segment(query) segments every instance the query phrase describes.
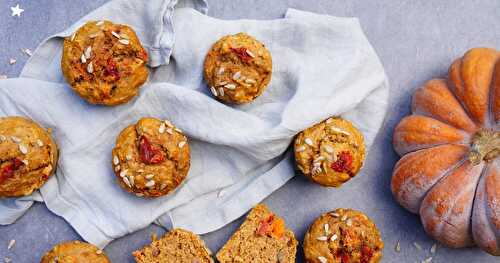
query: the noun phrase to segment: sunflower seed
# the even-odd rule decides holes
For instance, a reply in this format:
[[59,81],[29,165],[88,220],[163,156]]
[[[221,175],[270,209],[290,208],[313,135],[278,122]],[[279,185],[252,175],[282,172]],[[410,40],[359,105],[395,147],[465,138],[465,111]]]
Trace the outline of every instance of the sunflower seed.
[[39,139],[38,138],[36,142],[39,147],[43,147],[44,145],[43,141],[42,141]]
[[132,153],[127,153],[126,158],[126,160],[132,160],[133,156]]
[[173,130],[170,128],[166,130],[166,132],[172,135],[173,134]]
[[124,45],[127,45],[131,42],[129,40],[125,39],[121,39],[117,42],[119,42]]
[[145,194],[139,193],[134,194],[138,197],[143,197],[144,195]]
[[330,234],[329,233],[329,224],[325,223],[327,224],[324,224],[324,230],[326,235]]
[[304,142],[308,145],[311,146],[313,146],[313,141],[309,138],[305,138]]
[[15,64],[17,60],[14,58],[10,58],[9,61],[10,66],[11,65]]
[[10,250],[13,248],[16,242],[15,238],[14,240],[13,238],[11,241],[10,239],[7,249]]
[[145,185],[145,186],[149,188],[150,188],[154,187],[155,183],[155,181],[153,180],[148,181]]
[[396,252],[400,252],[401,250],[400,243],[399,240],[396,244],[395,249]]
[[166,127],[165,123],[161,123],[159,129],[158,130],[160,134],[163,134],[165,132],[166,128]]
[[332,122],[333,120],[334,119],[330,118],[326,120],[327,125],[328,124]]
[[317,237],[317,240],[322,241],[327,241],[328,239],[328,237],[326,236],[321,236]]
[[142,169],[137,170],[138,173],[143,173],[145,171]]
[[175,127],[174,126],[169,120],[164,120],[165,125],[166,125],[171,128]]
[[227,84],[227,82],[226,81],[222,81],[218,83],[218,86],[223,86]]
[[331,215],[335,218],[337,218],[341,216],[337,213],[333,212],[329,214]]
[[120,39],[120,35],[117,33],[113,31],[110,33],[117,38]]
[[97,250],[96,253],[98,255],[100,255],[104,252],[101,250]]
[[23,144],[19,144],[19,149],[21,153],[26,154],[28,153],[28,148]]
[[99,21],[95,24],[98,26],[105,24],[104,23],[104,21],[102,20],[100,21]]
[[341,219],[341,221],[345,221],[347,219],[347,215],[343,215]]
[[27,167],[29,163],[29,161],[28,160],[22,160],[22,163],[26,165]]
[[187,141],[183,141],[179,142],[178,146],[179,148],[183,148],[185,146],[186,142]]
[[149,174],[144,177],[148,180],[150,180],[154,178],[154,175],[153,174]]
[[306,147],[302,145],[303,146],[300,146],[296,148],[296,152],[301,152],[305,150],[306,148]]
[[119,158],[116,156],[114,156],[113,159],[113,163],[116,165],[118,165],[120,162]]
[[339,237],[335,234],[331,236],[330,241],[333,242]]
[[128,35],[121,33],[120,36],[121,38],[129,40],[127,39],[130,39]]
[[120,172],[120,177],[126,177],[128,172],[128,169],[126,169]]
[[346,225],[348,226],[352,226],[352,220],[350,217],[348,220],[347,218]]
[[313,161],[316,162],[320,162],[326,159],[324,156],[319,156]]
[[11,140],[16,143],[20,143],[21,141],[21,139],[17,137],[13,136],[11,136]]
[[221,190],[217,193],[217,197],[219,198],[224,196],[225,195],[225,191],[223,189]]
[[235,73],[234,73],[232,77],[234,80],[239,80],[241,76],[241,72],[239,71]]
[[74,40],[76,36],[76,32],[75,31],[72,35],[70,40],[73,41],[74,41]]
[[118,166],[115,166],[114,171],[115,169],[115,173],[116,172],[120,171],[121,168],[120,165],[116,165]]
[[132,186],[128,178],[126,177],[124,177],[122,178],[125,184],[130,188],[132,188]]
[[319,259],[320,263],[327,263],[328,262],[326,258],[322,256],[318,256],[318,261]]
[[226,84],[224,87],[228,89],[232,90],[236,89],[236,85],[234,84]]
[[218,96],[216,89],[213,87],[210,88],[210,89],[212,93],[214,96]]
[[91,56],[92,49],[91,46],[88,46],[85,50],[84,52],[86,60],[87,58],[88,60]]
[[134,176],[130,176],[129,179],[131,185],[134,186],[135,182],[135,177]]
[[246,53],[253,58],[256,56],[248,49],[246,49]]
[[0,135],[0,141],[5,141],[6,139],[7,138],[3,135]]
[[330,145],[325,145],[324,147],[325,151],[331,154],[332,153],[334,153],[334,151],[333,147],[329,146]]
[[94,39],[92,38],[96,38],[99,34],[98,33],[94,33],[94,34],[89,35],[89,38]]
[[183,131],[181,129],[177,128],[175,128],[175,132],[176,131],[179,133],[183,133]]
[[87,66],[87,72],[91,74],[93,73],[93,65],[91,61]]
[[418,249],[416,250],[420,250],[423,248],[420,246],[421,245],[416,242],[413,243],[413,245]]
[[348,136],[351,134],[343,130],[336,127],[330,127],[331,130],[335,132],[337,132]]
[[220,75],[224,73],[225,69],[224,67],[220,67],[217,72],[218,75]]
[[257,82],[253,79],[247,79],[246,78],[245,83],[252,84],[256,83]]
[[82,53],[81,58],[81,62],[82,64],[87,62],[87,60],[84,53],[83,55]]
[[219,93],[222,98],[224,95],[224,90],[221,86],[221,88],[219,88]]
[[431,254],[435,254],[437,249],[437,244],[433,244],[430,250]]
[[163,183],[160,185],[160,190],[162,190],[166,188],[167,186],[167,184]]

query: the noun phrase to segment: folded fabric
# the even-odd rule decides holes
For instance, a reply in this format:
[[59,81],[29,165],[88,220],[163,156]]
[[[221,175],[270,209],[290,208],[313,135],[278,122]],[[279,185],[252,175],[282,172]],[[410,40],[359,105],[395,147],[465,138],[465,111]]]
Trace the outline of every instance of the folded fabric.
[[[355,18],[338,18],[289,9],[284,19],[265,21],[246,20],[226,21],[205,16],[206,6],[202,1],[186,1],[179,3],[188,7],[173,9],[177,1],[159,0],[119,0],[107,4],[88,15],[65,31],[49,39],[38,48],[23,70],[20,78],[0,81],[0,115],[25,115],[50,128],[60,148],[60,158],[56,176],[50,179],[40,190],[41,196],[50,210],[66,219],[85,240],[102,247],[114,239],[143,228],[154,221],[166,226],[181,227],[200,234],[215,230],[234,220],[288,181],[294,174],[294,166],[288,148],[295,134],[315,123],[334,115],[340,115],[352,121],[364,134],[368,148],[372,143],[385,115],[388,98],[388,83],[382,66]],[[135,29],[151,57],[151,76],[137,98],[124,106],[106,107],[89,105],[72,92],[62,77],[60,66],[62,47],[62,36],[68,36],[87,20],[106,19],[130,25]],[[157,199],[142,199],[123,191],[116,182],[111,167],[111,152],[116,137],[121,130],[146,115],[170,120],[183,130],[190,140],[191,152],[191,168],[185,182],[173,194]],[[251,103],[239,106],[225,105],[212,98],[203,80],[202,71],[204,56],[217,38],[242,31],[254,36],[266,45],[273,57],[273,73],[270,85],[262,95]],[[29,208],[29,198],[1,200],[0,204],[0,224],[10,223]]]

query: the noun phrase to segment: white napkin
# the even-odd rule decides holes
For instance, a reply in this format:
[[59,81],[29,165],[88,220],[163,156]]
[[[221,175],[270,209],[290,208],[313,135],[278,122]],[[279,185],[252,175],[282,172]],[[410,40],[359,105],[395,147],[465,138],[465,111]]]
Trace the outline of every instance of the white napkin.
[[[352,121],[364,133],[368,149],[384,119],[388,98],[388,84],[383,68],[355,18],[338,18],[289,9],[284,19],[265,21],[246,20],[226,21],[211,18],[191,8],[172,9],[176,1],[119,0],[107,4],[93,12],[59,35],[66,36],[89,19],[107,19],[131,25],[147,48],[151,57],[152,74],[147,84],[141,89],[140,96],[128,104],[111,108],[89,105],[74,94],[63,80],[60,69],[62,41],[61,37],[53,37],[39,47],[24,69],[20,78],[0,81],[0,115],[25,115],[54,130],[53,134],[61,150],[57,174],[41,188],[41,196],[50,210],[66,219],[85,240],[102,247],[114,239],[143,228],[154,221],[166,226],[182,227],[200,234],[218,229],[237,218],[288,181],[295,173],[291,155],[287,150],[295,134],[317,122],[334,115],[340,115]],[[188,135],[191,148],[191,168],[186,181],[174,194],[153,200],[138,198],[122,190],[116,182],[110,165],[111,153],[117,133],[143,116],[151,116],[171,120]],[[227,106],[213,99],[203,82],[202,69],[204,57],[211,45],[221,36],[246,31],[267,45],[273,57],[273,72],[271,84],[262,95],[251,103],[240,106]],[[10,223],[30,207],[29,198],[4,200],[0,201],[0,224]],[[206,7],[202,1],[181,2],[205,13]]]

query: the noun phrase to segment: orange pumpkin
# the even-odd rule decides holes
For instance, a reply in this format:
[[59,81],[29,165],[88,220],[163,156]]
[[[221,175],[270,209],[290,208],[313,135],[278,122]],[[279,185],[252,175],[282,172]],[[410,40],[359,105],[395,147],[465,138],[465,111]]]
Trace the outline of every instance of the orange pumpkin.
[[395,129],[393,136],[393,144],[396,151],[402,157],[394,168],[391,189],[397,201],[409,211],[419,214],[424,227],[428,234],[445,245],[456,248],[477,245],[492,255],[500,256],[500,52],[494,49],[482,48],[470,49],[463,57],[454,61],[449,70],[448,79],[432,79],[415,92],[412,103],[412,114],[402,119]]

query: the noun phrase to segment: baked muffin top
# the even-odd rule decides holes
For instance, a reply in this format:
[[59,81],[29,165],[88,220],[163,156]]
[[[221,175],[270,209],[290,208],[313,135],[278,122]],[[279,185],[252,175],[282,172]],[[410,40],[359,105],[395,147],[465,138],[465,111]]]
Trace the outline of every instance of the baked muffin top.
[[365,147],[362,133],[354,127],[352,123],[339,117],[334,117],[317,124],[303,131],[296,136],[294,144],[296,165],[301,171],[305,175],[313,181],[324,186],[331,186],[338,187],[356,175],[361,168],[363,164],[365,156]]
[[136,96],[141,85],[147,80],[148,72],[146,65],[149,57],[142,46],[133,29],[126,25],[114,24],[109,21],[90,21],[78,29],[72,36],[65,38],[61,63],[63,74],[73,90],[89,103],[111,106],[124,103]]
[[152,197],[162,196],[168,194],[180,185],[186,177],[190,166],[190,151],[188,141],[186,136],[168,120],[161,120],[154,118],[142,118],[136,124],[128,126],[119,135],[116,141],[116,145],[112,152],[112,163],[115,174],[121,186],[128,191],[139,196]]
[[23,117],[4,117],[0,119],[0,197],[16,197],[29,195],[34,191],[40,188],[49,178],[53,173],[57,167],[58,153],[57,147],[55,143],[48,132],[31,120]]
[[206,56],[204,66],[204,76],[211,92],[216,98],[224,102],[238,104],[247,103],[253,100],[263,92],[271,80],[272,70],[272,61],[271,54],[264,45],[253,37],[243,33],[225,36],[216,42]]
[[346,262],[355,263],[374,263],[379,262],[382,257],[382,250],[384,245],[379,232],[375,224],[364,214],[356,210],[340,208],[328,213],[323,214],[314,221],[307,232],[304,239],[304,255],[307,262],[316,263],[342,263]]
[[93,245],[84,242],[76,241],[71,241],[62,243],[55,246],[42,257],[41,263],[111,263],[107,257],[104,252]]

